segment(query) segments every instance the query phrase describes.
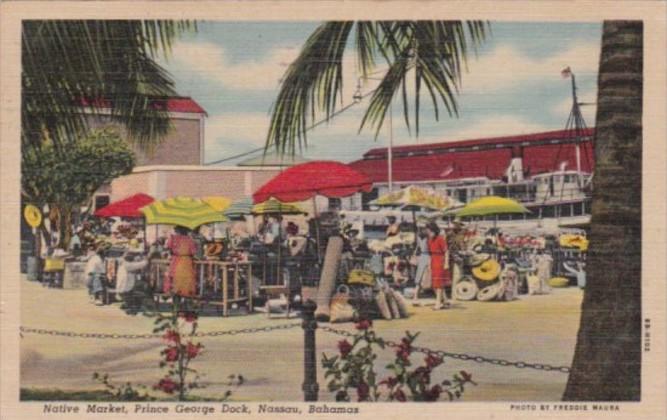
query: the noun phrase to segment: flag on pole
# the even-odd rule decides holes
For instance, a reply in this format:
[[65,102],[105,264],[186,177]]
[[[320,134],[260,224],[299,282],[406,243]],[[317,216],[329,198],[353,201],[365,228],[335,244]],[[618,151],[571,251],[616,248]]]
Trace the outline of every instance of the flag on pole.
[[571,76],[572,72],[569,66],[567,67],[561,71],[561,74],[562,78],[567,78]]

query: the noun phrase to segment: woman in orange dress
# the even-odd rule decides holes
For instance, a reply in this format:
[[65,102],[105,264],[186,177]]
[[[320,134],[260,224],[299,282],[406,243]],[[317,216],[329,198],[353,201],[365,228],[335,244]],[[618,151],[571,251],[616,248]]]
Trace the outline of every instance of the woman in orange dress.
[[166,246],[171,253],[169,272],[172,284],[171,290],[167,291],[183,297],[191,297],[195,295],[196,289],[196,278],[193,261],[193,257],[197,250],[196,242],[188,235],[188,229],[177,225],[174,229],[174,233],[167,242]]
[[428,245],[431,261],[432,286],[436,293],[436,301],[434,309],[438,310],[449,305],[445,290],[445,286],[451,286],[451,276],[449,270],[449,259],[447,242],[444,236],[440,234],[440,230],[436,223],[430,223],[427,227]]

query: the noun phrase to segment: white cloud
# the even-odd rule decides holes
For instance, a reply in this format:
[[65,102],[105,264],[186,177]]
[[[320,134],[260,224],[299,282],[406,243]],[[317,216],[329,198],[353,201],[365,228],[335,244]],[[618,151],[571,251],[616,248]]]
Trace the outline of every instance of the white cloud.
[[236,63],[230,61],[223,47],[209,42],[178,42],[172,49],[171,61],[180,67],[185,68],[187,72],[217,82],[230,89],[245,90],[274,90],[277,86],[287,67],[298,55],[298,48],[283,48],[275,49],[270,53],[260,59],[244,61]]
[[436,137],[431,136],[420,139],[420,143],[454,141],[490,137],[497,137],[509,135],[517,135],[534,133],[558,129],[558,127],[550,127],[537,123],[535,123],[520,117],[509,115],[499,115],[497,116],[489,116],[480,121],[474,121],[466,126],[445,131]]
[[[595,125],[596,107],[596,91],[587,91],[582,93],[578,94],[578,102],[586,104],[580,107],[584,119],[589,127]],[[569,115],[572,107],[572,99],[569,97],[554,105],[551,111],[555,116],[564,116]]]
[[270,116],[264,113],[226,113],[221,115],[212,116],[207,119],[205,125],[205,137],[208,143],[212,145],[217,144],[224,144],[225,140],[242,141],[250,146],[260,146],[264,144],[270,120]]
[[560,71],[569,66],[575,74],[597,74],[600,49],[599,43],[591,43],[578,45],[559,53],[543,58],[532,58],[523,54],[513,47],[506,45],[501,45],[488,54],[482,55],[478,58],[470,57],[468,63],[469,71],[464,73],[462,77],[463,93],[484,93],[510,87],[530,81],[542,81],[554,83],[561,79]]

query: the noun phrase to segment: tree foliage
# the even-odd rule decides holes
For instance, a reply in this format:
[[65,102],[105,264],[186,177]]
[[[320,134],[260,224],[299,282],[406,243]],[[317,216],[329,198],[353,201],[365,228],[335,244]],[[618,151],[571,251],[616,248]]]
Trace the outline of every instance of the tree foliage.
[[364,81],[377,69],[377,62],[381,61],[388,67],[373,94],[360,126],[360,130],[366,126],[374,128],[377,136],[394,96],[400,91],[405,122],[411,128],[410,104],[407,86],[408,77],[414,77],[414,131],[419,134],[420,95],[425,86],[435,110],[435,118],[439,119],[440,107],[444,107],[450,116],[458,113],[455,98],[460,86],[461,76],[470,47],[474,48],[486,38],[487,24],[480,21],[336,21],[323,23],[307,40],[298,57],[287,69],[274,105],[266,145],[282,153],[288,152],[295,153],[297,144],[299,148],[307,143],[306,133],[308,125],[313,123],[317,115],[322,112],[327,120],[334,114],[343,89],[343,57],[353,32],[358,65]]
[[25,151],[23,155],[22,174],[22,193],[27,201],[40,205],[76,207],[86,204],[98,189],[116,177],[130,173],[135,164],[134,155],[127,143],[114,129],[93,130],[85,137],[78,141],[71,143],[60,153],[53,144],[47,144],[40,148]]
[[[127,127],[131,140],[147,150],[163,137],[171,127],[167,111],[154,106],[154,98],[176,95],[172,78],[154,59],[159,53],[167,53],[174,38],[184,31],[195,28],[194,23],[169,21],[109,20],[29,20],[22,23],[22,146],[38,147],[47,139],[60,148],[77,139],[87,128],[87,120],[81,109],[82,103],[101,101],[110,109],[112,120]],[[99,114],[99,107],[91,107],[86,111]]]

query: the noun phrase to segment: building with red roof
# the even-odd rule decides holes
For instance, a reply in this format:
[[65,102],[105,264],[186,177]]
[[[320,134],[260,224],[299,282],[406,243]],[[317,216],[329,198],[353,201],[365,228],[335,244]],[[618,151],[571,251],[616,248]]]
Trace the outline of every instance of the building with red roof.
[[[565,214],[573,215],[587,212],[589,197],[587,190],[594,167],[593,143],[594,128],[579,130],[562,130],[518,135],[392,147],[391,153],[391,182],[394,189],[409,185],[417,184],[440,191],[464,203],[483,196],[494,195],[512,198],[522,202],[529,207],[545,209],[546,216]],[[362,199],[365,203],[389,190],[389,150],[385,148],[374,148],[365,153],[363,158],[349,164],[354,168],[368,175],[374,183],[374,193]]]

